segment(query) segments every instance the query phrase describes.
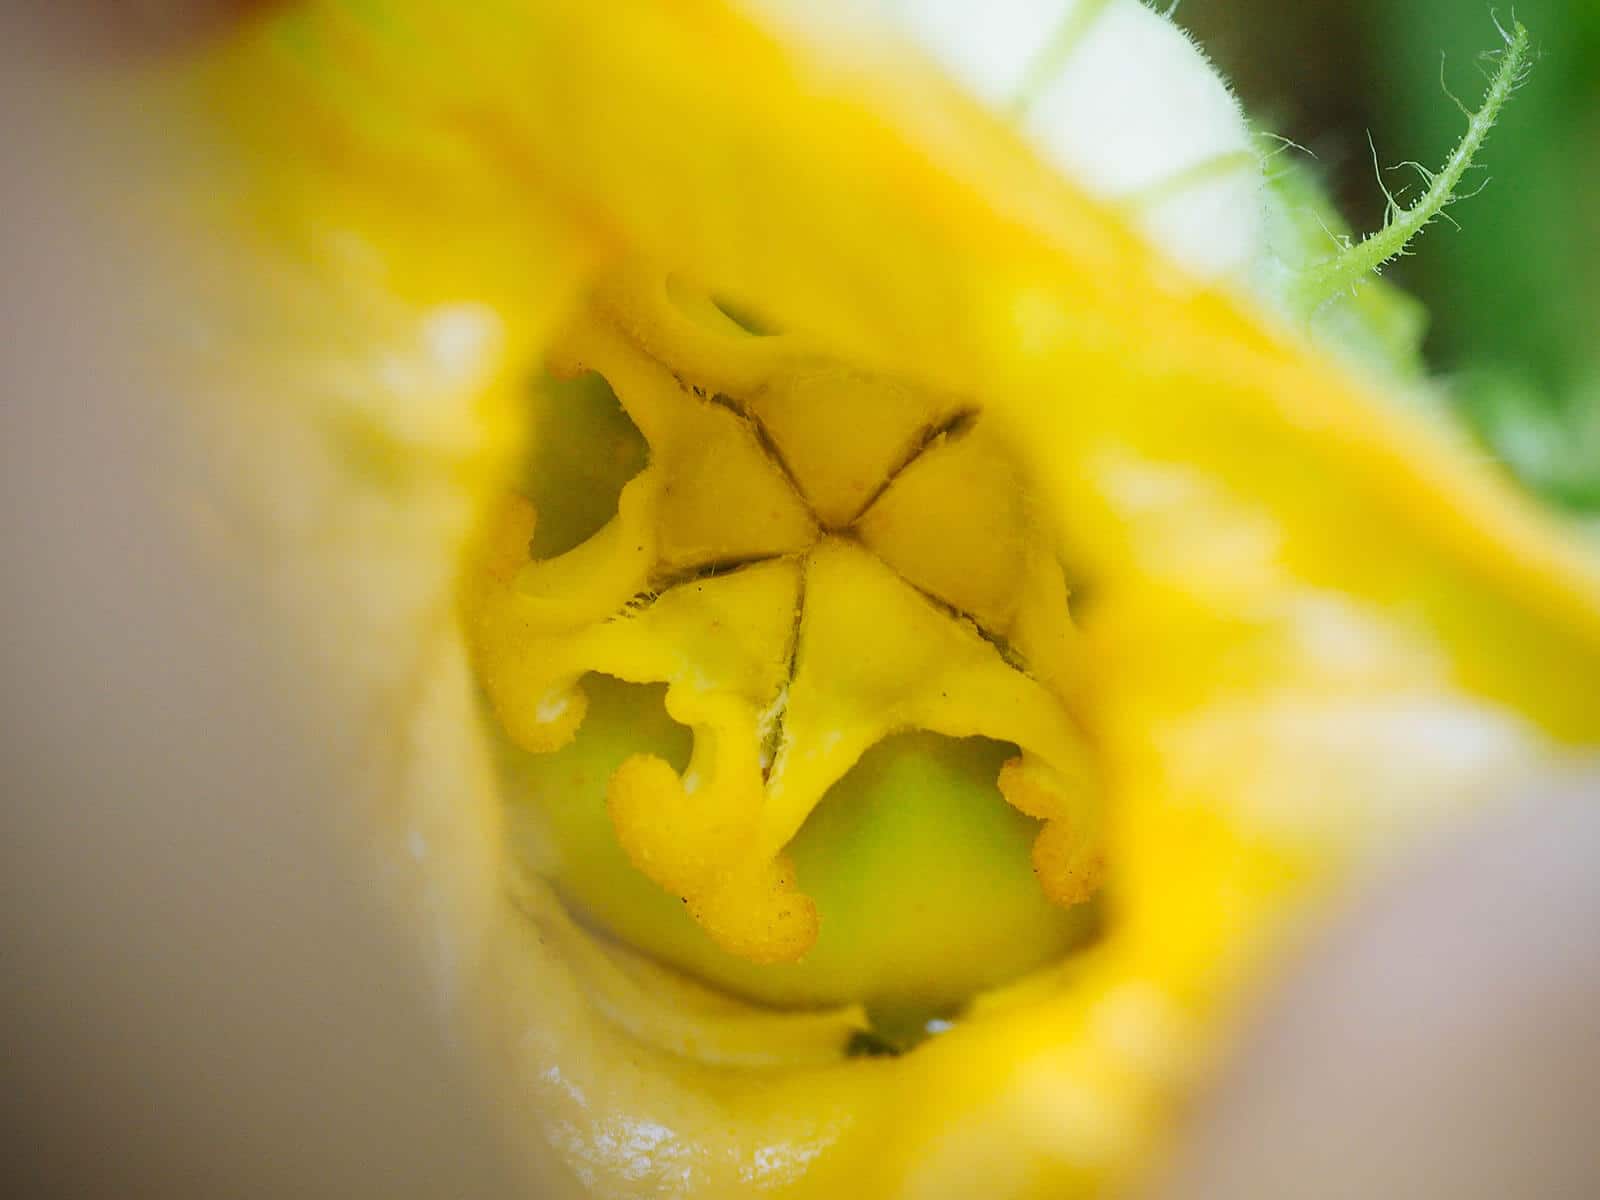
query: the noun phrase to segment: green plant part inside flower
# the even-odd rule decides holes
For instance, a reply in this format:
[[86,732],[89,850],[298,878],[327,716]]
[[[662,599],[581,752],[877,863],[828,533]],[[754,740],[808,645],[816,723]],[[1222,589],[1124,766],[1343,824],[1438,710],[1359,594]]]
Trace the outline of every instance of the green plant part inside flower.
[[563,338],[536,400],[535,433],[520,496],[509,497],[466,598],[483,689],[504,733],[501,758],[519,862],[552,880],[573,911],[594,928],[734,994],[786,1008],[866,1003],[881,1028],[910,1029],[1079,946],[1092,932],[1104,866],[1098,787],[1071,705],[1080,656],[1055,539],[1033,507],[1024,475],[971,398],[940,395],[852,370],[658,273],[634,272],[606,286]]
[[872,748],[833,788],[788,848],[797,877],[818,908],[817,943],[798,964],[755,964],[723,952],[688,915],[684,905],[635,869],[617,842],[604,802],[609,777],[632,753],[656,753],[681,772],[690,757],[690,733],[665,715],[663,690],[591,675],[584,683],[590,709],[575,741],[550,754],[532,754],[507,744],[502,747],[502,775],[512,802],[511,837],[520,856],[554,877],[569,907],[589,924],[732,993],[783,1007],[865,1003],[880,1029],[954,1011],[965,999],[1065,954],[1093,933],[1093,904],[1065,909],[1050,903],[1030,873],[1029,853],[1040,824],[1004,804],[993,781],[1013,748],[983,739],[950,739],[924,733],[898,734]]

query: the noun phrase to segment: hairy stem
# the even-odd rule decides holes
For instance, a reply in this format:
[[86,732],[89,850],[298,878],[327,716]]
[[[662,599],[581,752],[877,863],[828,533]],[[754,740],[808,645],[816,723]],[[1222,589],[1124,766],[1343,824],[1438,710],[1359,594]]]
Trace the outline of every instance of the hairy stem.
[[1469,126],[1442,168],[1434,173],[1414,164],[1429,186],[1411,206],[1401,208],[1389,192],[1388,216],[1382,228],[1304,272],[1291,291],[1290,300],[1295,311],[1306,317],[1336,295],[1348,289],[1405,251],[1408,244],[1457,198],[1457,189],[1511,94],[1525,77],[1529,58],[1530,37],[1521,22],[1509,34],[1502,30],[1506,45],[1483,102],[1475,112],[1467,112]]

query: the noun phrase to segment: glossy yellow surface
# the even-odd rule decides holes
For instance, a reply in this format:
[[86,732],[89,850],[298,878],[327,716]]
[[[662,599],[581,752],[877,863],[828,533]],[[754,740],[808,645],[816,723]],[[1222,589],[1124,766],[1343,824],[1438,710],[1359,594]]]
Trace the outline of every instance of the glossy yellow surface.
[[[412,3],[293,4],[195,65],[175,100],[226,152],[168,185],[233,266],[216,282],[217,439],[233,447],[250,513],[248,554],[264,557],[345,702],[370,770],[362,810],[463,1017],[503,1080],[508,1120],[528,1145],[564,1160],[575,1184],[612,1195],[1023,1196],[1098,1195],[1151,1159],[1169,1111],[1221,1040],[1235,999],[1306,903],[1404,840],[1477,803],[1498,782],[1600,739],[1600,577],[1592,561],[1457,445],[1309,351],[1294,330],[1185,279],[1108,212],[1043,168],[1007,130],[893,45],[845,38],[806,7],[709,1]],[[503,517],[500,501],[527,429],[514,398],[596,284],[624,261],[661,263],[809,338],[835,362],[938,395],[972,396],[1033,480],[1082,591],[1082,663],[1064,683],[1102,779],[1108,878],[1104,937],[1053,971],[984,998],[958,1026],[897,1060],[841,1057],[859,1013],[777,1016],[702,993],[587,941],[544,885],[511,874],[455,603],[459,580]],[[707,901],[730,937],[768,948],[775,906],[796,904],[773,857],[748,894],[770,902],[752,931]],[[753,667],[728,654],[729,702],[693,717],[748,729]],[[662,874],[702,886],[695,855],[637,817],[638,848],[668,847]],[[747,363],[673,348],[686,376],[741,382]],[[903,573],[938,570],[913,529],[884,517]],[[626,600],[627,542],[593,566],[608,599]],[[590,620],[550,590],[541,622]],[[978,580],[961,580],[973,612],[1005,603]],[[476,315],[474,341],[438,319]]]

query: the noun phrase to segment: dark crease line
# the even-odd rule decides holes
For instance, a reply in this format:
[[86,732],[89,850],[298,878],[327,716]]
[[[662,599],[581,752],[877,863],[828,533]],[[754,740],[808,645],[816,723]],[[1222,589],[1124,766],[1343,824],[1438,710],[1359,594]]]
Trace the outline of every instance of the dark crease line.
[[769,779],[785,741],[785,722],[789,700],[789,693],[796,677],[805,609],[808,568],[808,562],[802,561],[799,573],[793,619],[789,642],[784,684],[782,688],[783,704],[774,717],[773,726],[763,744],[762,751],[767,761],[762,771],[764,781]]
[[760,419],[742,407],[733,399],[722,393],[717,393],[707,397],[699,391],[695,393],[711,403],[732,413],[740,419],[751,432],[761,450],[773,465],[778,469],[807,510],[814,524],[820,525],[810,500],[775,439]]
[[975,616],[916,584],[880,558],[883,563],[898,577],[927,601],[947,616],[969,627],[984,641],[996,650],[1006,664],[1030,678],[1034,678],[1026,663],[1008,639],[985,628]]
[[814,524],[819,528],[824,528],[808,495],[770,432],[761,421],[732,398],[723,393],[709,393],[706,389],[687,381],[681,374],[624,329],[624,337],[647,359],[668,372],[682,391],[703,402],[714,405],[733,414],[750,430],[761,450],[783,476],[806,509]]
[[862,1058],[897,1058],[907,1052],[907,1047],[902,1046],[871,1029],[853,1031],[846,1041],[843,1050],[844,1056],[849,1059]]
[[968,434],[975,425],[980,415],[980,410],[975,407],[962,408],[936,424],[926,427],[846,524],[853,525],[862,520],[905,471],[936,446],[948,441],[958,440]]
[[793,555],[777,553],[719,560],[659,575],[652,579],[648,587],[636,593],[626,601],[619,616],[624,618],[641,612],[653,605],[664,593],[677,587],[723,576],[747,568],[789,558]]
[[625,620],[645,611],[650,607],[660,598],[661,590],[656,588],[648,588],[635,594],[625,602],[620,612],[607,619],[608,621],[615,620]]
[[[709,403],[718,403],[723,407],[728,407],[742,417],[743,413],[726,398],[719,396],[715,398],[709,395],[705,389],[686,381],[681,374],[675,371],[669,371],[674,381],[682,391],[702,401]],[[665,368],[666,364],[657,359],[651,358],[652,361]]]
[[747,568],[781,560],[790,556],[782,553],[770,553],[720,559],[679,569],[659,576],[652,581],[651,591],[657,593],[679,586],[716,578]]

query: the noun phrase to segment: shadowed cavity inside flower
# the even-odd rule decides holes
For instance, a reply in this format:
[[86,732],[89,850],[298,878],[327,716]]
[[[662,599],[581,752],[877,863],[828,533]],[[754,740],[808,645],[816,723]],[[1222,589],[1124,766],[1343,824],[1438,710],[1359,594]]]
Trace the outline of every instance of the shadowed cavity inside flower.
[[865,1003],[886,1022],[915,1024],[1066,953],[1090,936],[1104,867],[1099,793],[1071,707],[1079,659],[1056,537],[1034,506],[1022,470],[972,397],[936,394],[820,356],[796,336],[763,329],[659,271],[631,270],[603,286],[559,341],[536,399],[535,447],[519,490],[500,507],[466,601],[480,679],[503,736],[501,758],[517,852],[524,865],[550,877],[576,914],[603,933],[739,996],[787,1007]]

